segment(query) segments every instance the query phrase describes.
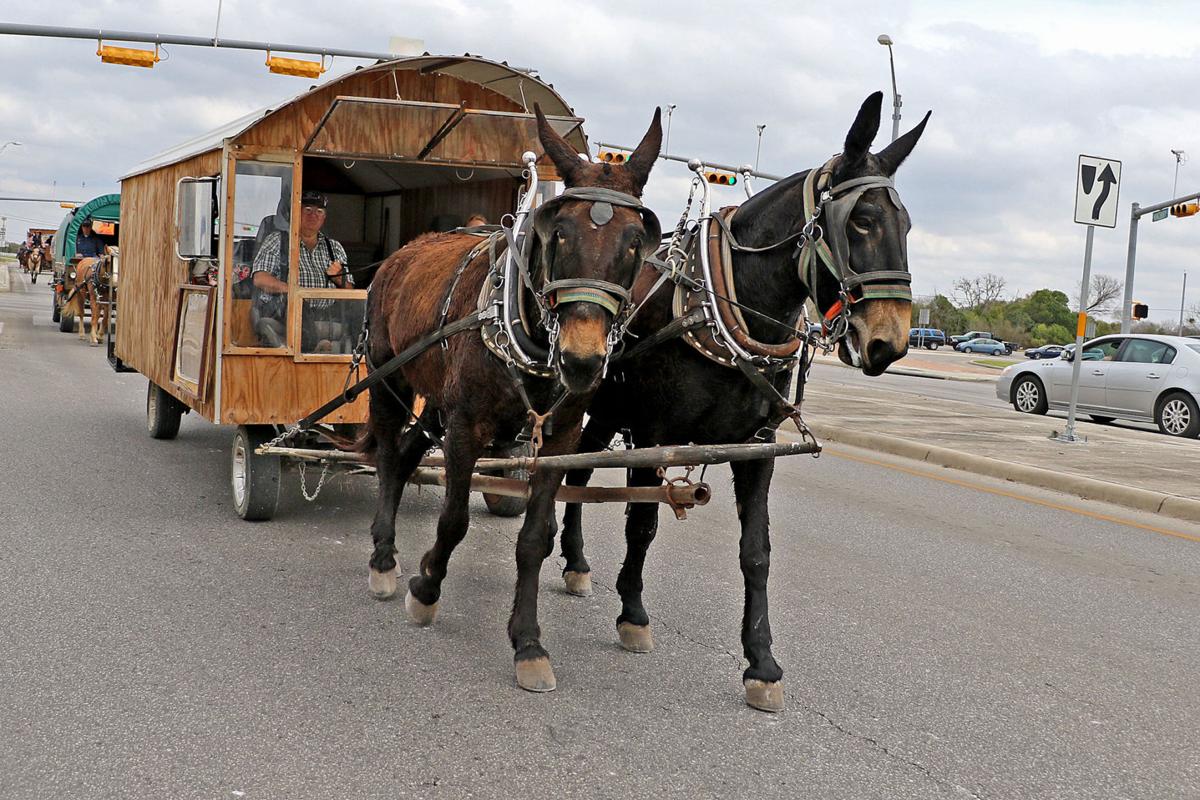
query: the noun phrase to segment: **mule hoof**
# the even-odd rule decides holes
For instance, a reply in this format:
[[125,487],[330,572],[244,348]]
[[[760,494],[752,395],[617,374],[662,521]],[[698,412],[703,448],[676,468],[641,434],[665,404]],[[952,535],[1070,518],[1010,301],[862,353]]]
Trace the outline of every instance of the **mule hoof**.
[[518,660],[515,664],[516,680],[519,687],[527,691],[539,693],[550,692],[556,690],[556,679],[548,657],[543,656],[534,659]]
[[381,572],[372,568],[369,570],[368,583],[369,591],[372,597],[379,600],[387,600],[393,597],[397,588],[397,567],[385,572]]
[[744,681],[746,703],[756,709],[769,712],[781,712],[784,707],[784,690],[782,681],[768,682],[756,679],[748,679]]
[[648,653],[654,651],[654,643],[649,625],[640,626],[627,622],[618,623],[618,632],[621,647],[627,651],[637,653]]
[[564,571],[563,576],[566,590],[569,594],[581,597],[589,597],[593,595],[593,590],[590,572]]
[[415,624],[423,627],[431,625],[434,621],[438,610],[438,603],[436,602],[431,605],[426,605],[416,599],[410,591],[406,593],[405,602],[405,608],[410,620]]

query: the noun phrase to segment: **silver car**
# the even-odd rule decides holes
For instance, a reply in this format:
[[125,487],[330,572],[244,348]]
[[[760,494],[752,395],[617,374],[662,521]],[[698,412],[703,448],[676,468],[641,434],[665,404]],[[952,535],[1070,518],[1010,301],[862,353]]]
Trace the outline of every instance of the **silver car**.
[[[1196,438],[1200,433],[1200,340],[1176,336],[1119,334],[1095,338],[1083,345],[1077,410],[1104,424],[1117,418],[1157,424],[1161,431],[1169,435]],[[996,384],[996,396],[1024,413],[1043,414],[1049,409],[1066,410],[1069,406],[1073,364],[1067,352],[1061,358],[1014,364],[1004,369]]]

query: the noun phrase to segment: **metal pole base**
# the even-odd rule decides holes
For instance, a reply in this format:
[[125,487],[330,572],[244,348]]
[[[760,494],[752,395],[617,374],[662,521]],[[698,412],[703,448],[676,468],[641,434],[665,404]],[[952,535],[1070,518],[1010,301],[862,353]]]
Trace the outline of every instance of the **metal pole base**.
[[1049,438],[1054,441],[1071,444],[1085,444],[1087,441],[1087,437],[1073,432],[1069,428],[1061,433],[1054,431],[1050,434]]

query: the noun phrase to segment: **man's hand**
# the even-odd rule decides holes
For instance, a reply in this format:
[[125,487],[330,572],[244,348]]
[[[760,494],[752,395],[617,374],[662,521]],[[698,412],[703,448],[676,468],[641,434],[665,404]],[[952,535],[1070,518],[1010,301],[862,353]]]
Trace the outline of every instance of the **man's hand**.
[[252,280],[254,286],[269,293],[276,294],[286,293],[289,289],[287,284],[268,272],[259,270],[253,273]]
[[341,262],[336,260],[331,262],[326,270],[326,274],[335,286],[345,286],[346,270]]

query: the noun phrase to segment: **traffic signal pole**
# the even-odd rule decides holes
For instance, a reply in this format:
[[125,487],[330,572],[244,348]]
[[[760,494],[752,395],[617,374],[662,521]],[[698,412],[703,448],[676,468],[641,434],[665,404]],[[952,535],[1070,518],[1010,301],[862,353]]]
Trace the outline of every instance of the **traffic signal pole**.
[[1142,208],[1137,202],[1132,203],[1129,239],[1123,301],[1121,333],[1131,333],[1133,286],[1134,278],[1138,224],[1141,217],[1176,205],[1200,199],[1200,192]]

